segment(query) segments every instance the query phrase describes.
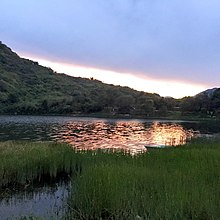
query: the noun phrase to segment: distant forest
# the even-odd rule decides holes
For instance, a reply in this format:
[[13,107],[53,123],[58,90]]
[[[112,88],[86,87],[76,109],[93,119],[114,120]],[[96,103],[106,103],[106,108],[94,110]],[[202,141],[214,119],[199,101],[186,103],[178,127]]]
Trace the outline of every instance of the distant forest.
[[173,118],[186,117],[211,117],[213,118],[220,117],[220,88],[213,89],[205,91],[193,97],[185,97],[181,99],[175,99],[171,97],[161,97],[161,95],[137,91],[130,88],[106,84],[92,78],[88,79],[77,77],[71,77],[61,73],[55,73],[52,69],[41,66],[36,62],[26,59],[21,58],[4,44],[0,42],[0,114],[27,114],[40,115],[44,114],[81,115],[96,115],[114,117],[118,116],[152,118],[153,117],[169,117]]

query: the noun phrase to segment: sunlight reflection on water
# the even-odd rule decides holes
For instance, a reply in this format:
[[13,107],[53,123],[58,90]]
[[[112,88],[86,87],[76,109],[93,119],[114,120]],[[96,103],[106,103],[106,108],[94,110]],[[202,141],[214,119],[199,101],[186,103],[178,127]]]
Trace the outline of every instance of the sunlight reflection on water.
[[171,121],[129,120],[109,119],[79,118],[55,116],[0,116],[0,140],[20,140],[43,141],[49,141],[66,142],[81,150],[90,149],[115,149],[113,150],[121,149],[135,153],[146,151],[145,146],[173,146],[185,144],[190,139],[198,134],[198,129],[199,123],[195,122]]
[[150,124],[146,124],[138,122],[132,122],[120,121],[112,123],[100,121],[87,123],[83,122],[72,122],[67,124],[57,131],[57,136],[56,134],[55,140],[68,143],[74,146],[78,149],[95,149],[99,148],[104,149],[119,149],[128,150],[134,153],[146,151],[145,145],[152,146],[156,146],[160,145],[165,146],[173,146],[185,144],[187,140],[191,139],[194,135],[193,130],[185,130],[181,125],[175,124],[170,124],[164,123],[154,122]]

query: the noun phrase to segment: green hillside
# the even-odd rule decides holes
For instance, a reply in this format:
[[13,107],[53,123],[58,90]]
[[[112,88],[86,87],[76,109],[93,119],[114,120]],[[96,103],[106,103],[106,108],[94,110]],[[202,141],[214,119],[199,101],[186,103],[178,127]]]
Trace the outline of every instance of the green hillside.
[[182,115],[196,115],[202,117],[207,117],[216,118],[216,117],[220,118],[220,88],[212,88],[214,89],[209,89],[203,92],[202,92],[195,96],[191,97],[186,97],[181,100],[181,109]]
[[108,116],[116,116],[127,115],[135,117],[170,117],[175,118],[188,116],[199,117],[220,117],[220,88],[209,89],[193,97],[186,97],[179,100],[169,97],[162,97],[156,94],[137,91],[130,88],[105,84],[98,80],[73,77],[67,75],[54,72],[52,69],[44,67],[33,61],[21,58],[8,47],[0,41],[0,114],[71,114],[84,115],[92,114]]
[[127,114],[148,115],[152,115],[161,109],[161,112],[167,109],[164,99],[157,94],[153,94],[136,91],[127,87],[116,86],[105,84],[97,80],[76,77],[72,77],[54,72],[52,69],[41,66],[36,62],[26,59],[21,58],[3,43],[0,43],[0,113],[15,114],[66,114],[93,113],[98,112],[110,114]]

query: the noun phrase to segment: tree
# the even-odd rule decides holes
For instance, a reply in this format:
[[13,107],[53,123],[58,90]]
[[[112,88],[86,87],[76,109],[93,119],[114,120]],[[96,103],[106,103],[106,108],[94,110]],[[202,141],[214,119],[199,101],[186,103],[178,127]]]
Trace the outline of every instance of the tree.
[[7,98],[8,103],[13,104],[19,102],[19,98],[18,94],[14,93],[10,93],[8,96],[8,100]]
[[133,109],[134,99],[131,95],[123,95],[119,96],[118,98],[116,98],[115,102],[118,108],[118,113],[125,114],[130,114],[132,109]]
[[153,100],[148,98],[146,95],[143,95],[137,98],[137,100],[135,110],[136,110],[136,114],[146,115],[148,116],[153,115],[154,111],[154,102]]

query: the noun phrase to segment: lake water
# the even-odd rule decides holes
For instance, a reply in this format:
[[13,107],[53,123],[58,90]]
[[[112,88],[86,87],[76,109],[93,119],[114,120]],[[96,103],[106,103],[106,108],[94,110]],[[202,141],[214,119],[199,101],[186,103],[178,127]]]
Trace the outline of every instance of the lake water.
[[61,219],[67,209],[67,203],[68,197],[70,193],[71,187],[71,182],[60,182],[49,185],[39,186],[34,188],[30,191],[8,191],[4,197],[0,196],[0,219],[3,220],[16,219],[20,219],[20,217],[24,217],[22,218],[26,220],[25,216],[28,217],[30,216],[39,217],[43,219]]
[[[194,138],[205,135],[212,135],[220,132],[220,125],[217,121],[209,123],[205,122],[152,120],[130,120],[108,119],[85,118],[48,116],[0,116],[0,141],[13,140],[48,141],[64,142],[68,143],[79,149],[121,149],[135,153],[146,151],[145,145],[155,146],[162,145],[179,145],[184,144]],[[1,219],[13,219],[19,216],[40,216],[46,219],[60,219],[65,211],[66,203],[70,187],[70,183],[60,184],[61,183],[50,186],[45,186],[33,189],[31,192],[13,192],[6,197],[0,199],[0,213]]]
[[0,141],[13,140],[51,141],[62,142],[68,143],[79,149],[95,149],[99,148],[104,149],[124,149],[135,153],[136,152],[145,151],[145,145],[155,146],[162,145],[179,145],[184,144],[191,139],[200,135],[208,135],[220,131],[220,127],[219,123],[211,123],[194,121],[176,121],[154,120],[131,120],[109,119],[85,118],[54,116],[0,116]]

